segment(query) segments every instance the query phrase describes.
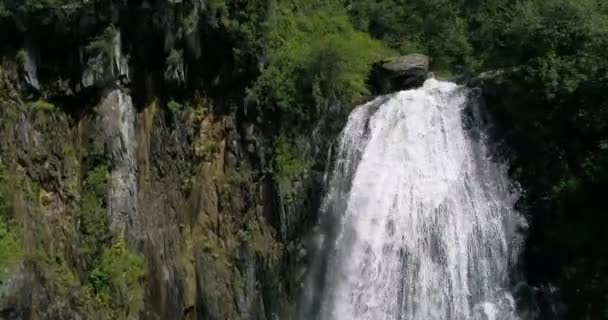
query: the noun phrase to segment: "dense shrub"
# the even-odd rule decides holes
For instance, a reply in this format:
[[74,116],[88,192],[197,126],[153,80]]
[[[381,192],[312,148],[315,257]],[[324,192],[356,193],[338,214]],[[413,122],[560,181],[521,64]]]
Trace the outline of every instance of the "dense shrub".
[[274,168],[273,173],[274,179],[278,182],[286,182],[300,177],[310,166],[309,160],[305,156],[302,150],[299,150],[297,146],[293,144],[291,144],[285,135],[281,135],[275,140],[273,151],[273,164]]
[[357,27],[368,32],[374,37],[382,40],[388,45],[402,54],[420,52],[431,56],[433,69],[447,70],[466,71],[475,67],[472,49],[468,39],[466,19],[461,14],[464,8],[461,1],[441,0],[382,0],[378,1],[354,0],[349,8],[352,20]]
[[139,319],[139,313],[143,306],[143,288],[144,268],[143,259],[130,251],[126,247],[124,241],[120,240],[111,247],[104,251],[100,266],[93,270],[89,276],[90,284],[90,292],[93,296],[94,302],[94,314],[102,315],[103,319],[117,319],[124,320]]
[[12,270],[23,257],[23,250],[20,244],[17,231],[16,233],[15,231],[17,227],[13,221],[12,204],[12,186],[9,180],[9,177],[4,166],[0,162],[0,285],[4,279]]
[[100,35],[92,39],[90,43],[86,46],[86,50],[94,54],[101,54],[109,61],[113,60],[115,53],[115,45],[116,37],[119,31],[114,25],[109,25]]
[[78,216],[79,220],[78,224],[81,243],[81,253],[89,266],[93,266],[97,265],[102,255],[104,248],[110,244],[111,235],[108,224],[109,224],[105,205],[105,201],[109,186],[109,175],[107,167],[101,165],[94,168],[87,173],[83,183],[80,212]]
[[41,10],[55,8],[59,8],[66,5],[77,2],[74,0],[25,0],[25,7],[29,10],[33,11],[37,10]]
[[53,104],[47,101],[43,100],[39,100],[29,103],[29,106],[33,112],[51,112],[55,110],[56,106]]
[[16,227],[9,224],[0,219],[0,285],[4,279],[12,270],[23,257],[23,251],[16,234],[12,228]]
[[486,67],[507,66],[517,69],[510,77],[506,90],[498,101],[492,101],[491,106],[509,130],[516,156],[512,162],[513,176],[527,189],[519,205],[529,217],[532,225],[526,250],[528,278],[534,283],[554,282],[562,289],[564,301],[568,307],[567,318],[578,319],[583,315],[595,319],[604,319],[608,317],[604,306],[608,304],[608,279],[605,272],[608,262],[608,251],[603,244],[608,240],[605,230],[608,220],[603,193],[608,185],[608,101],[605,94],[608,89],[608,17],[604,3],[594,0],[566,1],[529,0],[510,3],[500,8],[480,8],[477,31],[479,51],[483,51]]
[[386,55],[388,51],[379,42],[372,39],[365,33],[355,30],[343,8],[328,5],[310,13],[304,10],[289,7],[285,5],[280,10],[280,15],[273,24],[273,32],[269,35],[268,61],[260,76],[256,81],[250,93],[250,97],[263,107],[272,108],[304,117],[316,114],[315,106],[327,104],[349,104],[367,93],[365,83],[371,64]]

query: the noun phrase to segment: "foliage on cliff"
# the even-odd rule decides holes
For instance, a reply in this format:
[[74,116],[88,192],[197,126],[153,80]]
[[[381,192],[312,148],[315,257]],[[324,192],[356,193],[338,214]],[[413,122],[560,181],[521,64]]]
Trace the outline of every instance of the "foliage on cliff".
[[412,53],[425,53],[433,59],[432,63],[434,69],[444,70],[467,71],[474,67],[473,51],[467,32],[467,18],[463,11],[468,1],[436,0],[382,0],[378,1],[354,0],[349,7],[353,23],[360,29],[364,30],[374,37],[380,39],[392,48],[403,54]]
[[276,18],[272,22],[272,30],[268,37],[268,61],[250,92],[250,98],[262,106],[305,117],[319,115],[315,107],[330,104],[340,104],[349,105],[368,93],[366,86],[366,79],[372,63],[377,61],[388,53],[381,43],[371,38],[368,34],[356,30],[351,23],[345,9],[339,5],[331,2],[325,4],[312,2],[295,4],[284,1],[280,3]]
[[125,247],[124,241],[120,240],[111,247],[105,250],[100,265],[91,272],[89,276],[90,284],[90,294],[92,294],[94,314],[101,314],[102,318],[124,320],[139,319],[139,313],[143,306],[143,292],[144,266],[142,258],[134,254]]
[[560,286],[567,308],[567,318],[579,318],[583,313],[594,319],[607,319],[608,281],[605,271],[608,264],[608,252],[604,244],[608,240],[605,228],[608,224],[604,195],[608,182],[608,100],[605,93],[608,89],[608,15],[605,2],[592,0],[570,1],[536,1],[506,2],[500,7],[487,6],[480,8],[477,46],[485,48],[486,66],[515,67],[498,98],[489,103],[509,131],[517,155],[512,162],[512,174],[527,190],[519,204],[531,221],[532,226],[526,249],[528,278],[535,282],[551,282]]
[[5,277],[11,274],[12,270],[23,258],[23,251],[16,230],[17,226],[16,226],[12,216],[12,194],[7,172],[5,167],[0,162],[0,285],[5,279]]
[[11,273],[11,269],[23,258],[23,252],[16,234],[11,228],[11,225],[1,220],[0,221],[0,284],[6,276]]

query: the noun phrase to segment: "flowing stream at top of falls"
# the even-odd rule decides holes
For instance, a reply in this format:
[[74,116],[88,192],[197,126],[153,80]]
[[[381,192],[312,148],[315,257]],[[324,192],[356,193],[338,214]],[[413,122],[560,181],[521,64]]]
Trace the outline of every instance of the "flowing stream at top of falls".
[[310,276],[314,285],[307,291],[308,305],[303,318],[325,320],[518,320],[514,301],[509,292],[511,270],[515,262],[521,238],[515,230],[526,222],[513,209],[517,196],[506,176],[506,167],[491,159],[479,114],[475,107],[469,90],[452,83],[430,79],[419,89],[400,92],[374,100],[353,110],[339,140],[322,211],[326,227],[319,242],[322,257]]

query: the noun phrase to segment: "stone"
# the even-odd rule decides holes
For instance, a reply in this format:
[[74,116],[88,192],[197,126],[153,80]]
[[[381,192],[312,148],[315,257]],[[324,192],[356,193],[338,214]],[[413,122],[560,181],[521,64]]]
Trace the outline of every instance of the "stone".
[[[493,96],[497,95],[507,80],[507,71],[499,69],[497,70],[491,70],[483,72],[476,76],[471,78],[466,81],[466,86],[472,88],[479,88],[483,92],[484,96]],[[510,73],[513,70],[509,70]]]
[[484,87],[490,83],[494,83],[500,81],[501,81],[501,77],[505,74],[504,70],[498,69],[500,70],[491,70],[483,72],[467,81],[467,86],[472,87]]
[[137,198],[138,191],[137,176],[138,171],[136,154],[137,144],[135,133],[136,112],[130,95],[118,89],[109,92],[102,100],[97,110],[101,118],[102,127],[105,143],[109,147],[110,160],[110,188],[108,198],[108,209],[110,229],[114,234],[125,235],[128,242],[140,248],[143,237],[142,226],[140,222]]
[[25,82],[32,88],[38,91],[40,90],[40,86],[37,74],[37,64],[34,53],[30,48],[29,50],[25,50],[24,63],[23,67],[24,75]]
[[408,54],[410,55],[401,56],[390,60],[382,64],[382,68],[397,77],[421,77],[425,78],[428,72],[429,66],[429,60],[428,56],[421,54]]
[[397,57],[396,57],[376,63],[373,68],[371,77],[372,87],[377,94],[383,94],[401,90],[409,89],[421,86],[428,77],[429,71],[429,57],[422,54],[411,54]]

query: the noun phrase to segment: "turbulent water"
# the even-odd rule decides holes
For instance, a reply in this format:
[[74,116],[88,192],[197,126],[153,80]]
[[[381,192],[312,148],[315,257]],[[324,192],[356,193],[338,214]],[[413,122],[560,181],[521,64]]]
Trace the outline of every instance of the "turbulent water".
[[321,241],[322,259],[314,268],[305,318],[327,320],[447,320],[473,319],[504,320],[517,319],[514,300],[509,293],[510,275],[517,254],[518,240],[515,230],[523,221],[513,209],[516,196],[502,166],[490,158],[481,119],[468,90],[451,83],[429,79],[421,89],[400,92],[357,107],[351,114],[340,139],[323,210],[325,227]]

